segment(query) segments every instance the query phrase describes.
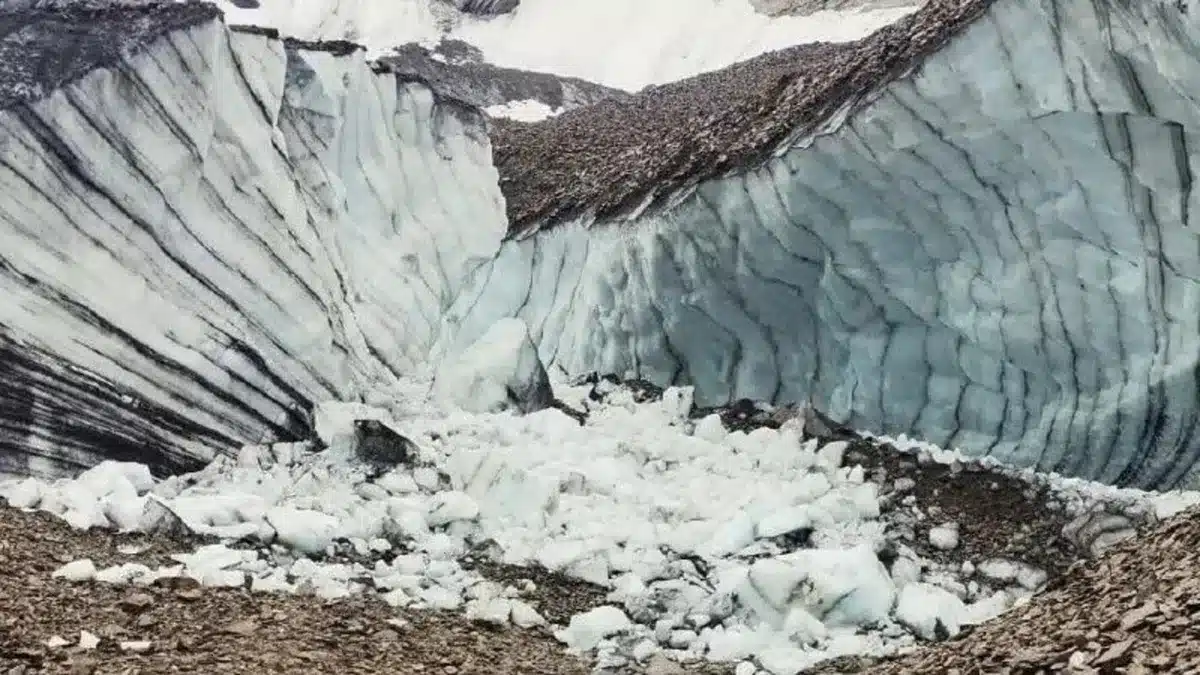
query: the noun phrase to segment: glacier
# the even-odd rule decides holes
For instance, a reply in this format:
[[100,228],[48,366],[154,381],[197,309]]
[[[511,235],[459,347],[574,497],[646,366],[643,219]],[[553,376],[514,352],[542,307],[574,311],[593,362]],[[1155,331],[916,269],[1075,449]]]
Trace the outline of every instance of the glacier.
[[[470,269],[491,258],[505,230],[503,206],[483,118],[476,109],[370,66],[353,44],[283,41],[269,31],[228,30],[214,6],[165,4],[139,8],[21,10],[2,17],[7,31],[0,54],[6,86],[0,97],[0,371],[0,472],[55,475],[91,465],[102,458],[137,458],[161,473],[193,468],[252,439],[306,439],[314,402],[357,399],[422,362],[439,321]],[[46,56],[67,35],[78,50],[60,64]],[[62,86],[38,92],[40,81]]]
[[[557,190],[540,190],[516,158],[562,168],[564,133],[597,128],[575,140],[621,147],[599,119],[615,110],[655,110],[667,94],[659,88],[582,107],[533,126],[488,121],[478,108],[372,60],[354,43],[286,40],[271,30],[228,27],[213,6],[166,3],[119,9],[79,6],[0,13],[0,291],[0,473],[66,474],[105,458],[142,460],[160,474],[187,470],[243,444],[308,438],[313,404],[330,399],[353,401],[477,340],[499,320],[517,316],[528,325],[543,360],[570,372],[630,372],[659,384],[693,385],[698,406],[748,398],[782,403],[808,401],[855,428],[920,438],[1017,465],[1139,487],[1197,486],[1200,250],[1193,227],[1200,27],[1193,2],[1091,0],[933,0],[882,39],[822,47],[849,78],[877,80],[802,119],[748,120],[742,138],[755,152],[705,155],[667,182],[640,185],[646,157],[680,150],[644,144],[626,165],[584,167]],[[856,49],[893,49],[902,37],[931,47],[910,63],[874,53],[891,71],[865,73],[855,65]],[[811,96],[821,82],[781,79],[779,96]],[[64,34],[83,45],[71,60],[45,57]],[[929,26],[947,13],[971,22],[959,32]],[[604,181],[621,199],[590,189],[607,170],[627,180]],[[684,89],[720,81],[716,74],[680,84]]]
[[[619,196],[633,208],[594,210],[609,185],[639,181],[646,164],[594,178],[597,189],[567,187],[550,199],[544,189],[508,194],[513,231],[494,261],[480,271],[448,315],[448,334],[477,335],[499,317],[520,316],[531,326],[543,357],[571,371],[634,372],[655,382],[694,385],[701,406],[745,397],[780,402],[809,400],[857,428],[906,433],[1017,465],[1139,487],[1197,486],[1197,379],[1200,250],[1195,223],[1200,34],[1194,3],[1003,0],[979,4],[980,18],[906,75],[849,100],[809,131],[787,138],[762,161],[687,185],[664,197],[652,188]],[[563,127],[582,129],[601,121],[578,111]],[[927,13],[970,3],[930,3]],[[501,175],[520,178],[501,162]]]

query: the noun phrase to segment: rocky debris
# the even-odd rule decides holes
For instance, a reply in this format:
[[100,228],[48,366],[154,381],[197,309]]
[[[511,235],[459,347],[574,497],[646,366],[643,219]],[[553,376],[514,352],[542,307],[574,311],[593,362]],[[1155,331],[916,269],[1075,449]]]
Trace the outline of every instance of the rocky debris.
[[[397,54],[408,53],[412,54],[419,53],[427,59],[440,63],[447,63],[455,65],[484,64],[486,60],[482,50],[474,45],[459,39],[444,37],[429,50],[419,44],[411,43],[394,48]],[[419,46],[420,50],[413,50]]]
[[482,54],[477,48],[459,40],[444,40],[431,49],[418,44],[406,44],[394,49],[394,53],[377,59],[376,69],[393,73],[402,81],[416,81],[426,85],[442,96],[457,100],[481,109],[517,101],[538,101],[553,109],[568,110],[593,104],[604,99],[627,100],[632,94],[580,79],[502,67],[483,62]]
[[[84,0],[68,3],[0,2],[0,35],[20,37],[0,41],[0,110],[38,99],[98,68],[108,66],[134,53],[165,34],[219,18],[221,13],[214,5],[202,3],[154,2],[123,6],[101,0]],[[62,48],[69,42],[71,49]]]
[[629,379],[624,379],[612,374],[599,374],[594,372],[575,379],[571,386],[591,386],[588,396],[588,400],[598,403],[603,402],[607,396],[617,391],[628,391],[634,403],[642,403],[661,400],[665,390],[646,380],[633,378]]
[[[139,672],[144,674],[178,672],[262,673],[267,672],[340,673],[353,672],[580,675],[590,672],[585,662],[567,653],[545,631],[481,624],[457,613],[398,611],[367,595],[326,603],[309,596],[251,592],[242,588],[201,587],[167,579],[139,588],[97,583],[81,584],[49,577],[62,559],[90,558],[106,565],[127,559],[117,551],[122,545],[152,543],[154,549],[136,554],[139,561],[172,545],[170,541],[96,531],[78,531],[46,513],[26,513],[0,505],[0,673]],[[189,542],[176,542],[176,550],[191,548]]]
[[484,16],[494,16],[511,12],[519,6],[520,0],[450,0],[459,11],[470,14]]
[[749,0],[751,5],[760,13],[773,17],[790,15],[795,16],[805,16],[824,11],[868,11],[921,5],[921,0]]
[[357,458],[372,468],[378,475],[414,460],[419,452],[418,446],[412,441],[380,421],[371,419],[354,420],[354,453]]
[[505,586],[513,586],[524,590],[522,595],[548,622],[565,625],[573,615],[604,605],[608,589],[586,581],[548,570],[539,566],[518,566],[499,563],[484,557],[467,557],[459,562],[464,569],[475,571],[487,579]]
[[1173,517],[1145,536],[1117,543],[1101,558],[1078,564],[1032,601],[974,629],[967,637],[875,663],[827,663],[814,673],[859,672],[879,675],[925,673],[1023,673],[1046,672],[1093,673],[1183,673],[1200,671],[1200,513],[1192,511]]
[[146,500],[138,527],[138,530],[152,536],[159,536],[170,539],[180,539],[194,536],[193,532],[183,519],[168,506],[158,499],[151,497]]
[[540,359],[524,322],[518,319],[504,319],[495,323],[481,338],[457,355],[449,357],[439,370],[434,387],[436,396],[443,401],[473,412],[497,412],[510,409],[526,414],[550,407],[555,400],[548,375]]
[[849,109],[863,106],[872,92],[905,73],[984,13],[993,0],[932,0],[919,10],[861,40],[847,43],[810,43],[772,52],[722,69],[670,84],[646,88],[629,100],[610,99],[533,124],[498,119],[492,133],[493,153],[507,205],[511,237],[587,214],[598,219],[615,219],[663,206],[683,188],[731,171],[748,171],[770,158],[781,146],[792,143]]
[[915,556],[950,569],[970,562],[974,567],[987,560],[1004,559],[1019,561],[1056,577],[1082,556],[1076,546],[1061,534],[1072,518],[1049,486],[1035,485],[974,462],[941,464],[922,454],[905,453],[891,445],[859,439],[849,443],[844,462],[862,466],[866,475],[882,486],[881,518]]

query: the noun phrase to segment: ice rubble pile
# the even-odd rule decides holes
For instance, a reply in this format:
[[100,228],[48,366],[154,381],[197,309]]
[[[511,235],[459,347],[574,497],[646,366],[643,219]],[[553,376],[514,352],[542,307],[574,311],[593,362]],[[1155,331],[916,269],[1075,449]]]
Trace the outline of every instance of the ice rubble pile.
[[[997,614],[1038,587],[1045,577],[1018,564],[973,575],[923,559],[901,544],[899,558],[886,567],[878,554],[891,539],[879,517],[879,486],[865,479],[863,468],[843,464],[847,441],[804,440],[797,425],[729,433],[716,414],[691,421],[691,390],[671,388],[658,400],[636,403],[631,390],[602,382],[598,385],[556,386],[566,403],[588,412],[586,427],[554,408],[523,416],[449,409],[426,395],[431,383],[410,380],[375,400],[385,405],[329,403],[317,411],[318,442],[245,447],[236,457],[220,457],[202,471],[156,482],[143,465],[105,462],[73,480],[0,482],[0,494],[14,506],[48,510],[76,525],[153,531],[180,517],[190,530],[227,540],[176,556],[177,566],[153,569],[136,563],[98,570],[88,561],[74,561],[57,572],[67,579],[146,584],[161,576],[186,575],[206,584],[244,586],[260,591],[312,592],[330,598],[371,591],[397,607],[457,609],[479,619],[530,626],[545,624],[526,584],[498,585],[459,564],[464,555],[489,555],[506,564],[540,566],[607,588],[609,602],[552,629],[570,647],[595,653],[601,666],[615,666],[662,652],[677,660],[743,661],[772,673],[792,673],[820,659],[848,653],[879,653],[947,635]],[[377,476],[356,458],[354,421],[378,419],[418,446],[404,462]]]

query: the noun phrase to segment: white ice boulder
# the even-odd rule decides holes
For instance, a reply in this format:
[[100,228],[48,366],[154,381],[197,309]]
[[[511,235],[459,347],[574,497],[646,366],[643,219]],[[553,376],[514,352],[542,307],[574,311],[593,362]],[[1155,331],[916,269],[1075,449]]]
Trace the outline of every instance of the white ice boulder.
[[628,617],[621,609],[611,606],[601,606],[582,614],[577,614],[572,617],[568,627],[555,633],[555,637],[572,648],[585,652],[595,648],[604,638],[624,632],[632,627],[632,623]]
[[314,408],[314,429],[318,439],[328,448],[352,448],[356,437],[355,422],[359,420],[381,420],[389,418],[389,413],[385,410],[360,403],[329,401],[320,403]]
[[909,627],[924,639],[930,640],[954,637],[960,631],[967,610],[961,599],[944,589],[927,583],[909,583],[900,592],[895,614],[898,621]]
[[0,498],[7,500],[9,505],[14,508],[34,508],[41,502],[44,491],[44,486],[40,481],[34,478],[27,478],[21,481],[13,481],[0,489]]
[[434,386],[434,397],[444,404],[454,405],[470,412],[484,413],[515,409],[522,413],[529,413],[549,407],[553,401],[551,383],[524,321],[510,318],[498,321],[479,339],[460,353],[447,358],[439,368]]
[[886,618],[891,610],[896,596],[896,589],[886,570],[868,546],[859,546],[849,549],[810,549],[756,562],[736,591],[738,600],[762,620],[776,627],[782,627],[792,608],[801,608],[827,625],[864,626]]
[[274,507],[267,512],[267,520],[274,529],[279,542],[303,554],[318,554],[324,552],[337,535],[339,522],[337,518],[318,511],[283,507]]

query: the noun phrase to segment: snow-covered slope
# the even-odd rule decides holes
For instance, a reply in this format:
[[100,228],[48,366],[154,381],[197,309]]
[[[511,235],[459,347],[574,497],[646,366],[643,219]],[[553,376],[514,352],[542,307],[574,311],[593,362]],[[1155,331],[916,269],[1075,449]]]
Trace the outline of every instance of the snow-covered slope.
[[480,113],[369,67],[360,51],[350,46],[286,43],[266,33],[229,31],[212,7],[165,5],[131,9],[19,11],[1,15],[5,30],[0,46],[0,424],[0,472],[53,473],[94,464],[100,457],[138,459],[160,470],[181,470],[256,438],[296,438],[308,434],[307,412],[314,401],[358,398],[365,384],[386,382],[416,365],[466,271],[493,253],[504,230],[501,198]]
[[611,0],[604,2],[549,0],[524,0],[515,10],[502,16],[485,18],[458,15],[442,0],[260,0],[258,9],[241,9],[229,0],[219,0],[231,22],[275,27],[285,34],[307,39],[350,39],[366,45],[373,53],[383,53],[406,42],[435,42],[444,34],[480,46],[490,64],[571,76],[630,91],[712,70],[781,47],[820,40],[843,41],[857,39],[913,10],[919,1],[877,10],[823,11],[807,16],[770,17],[756,11],[748,0]]
[[[814,401],[857,428],[902,432],[1027,466],[1140,486],[1197,485],[1200,409],[1196,404],[1200,257],[1195,218],[1200,201],[1194,178],[1200,156],[1200,16],[1192,3],[1001,0],[994,3],[940,2],[931,13],[974,4],[987,12],[913,73],[877,91],[854,91],[836,111],[797,107],[794,120],[747,113],[738,140],[759,138],[765,163],[702,182],[689,192],[657,197],[661,208],[611,227],[620,217],[559,223],[519,222],[516,229],[543,228],[537,235],[509,242],[456,306],[450,321],[470,336],[500,317],[518,314],[532,327],[544,357],[572,371],[636,372],[657,382],[691,382],[703,404],[738,398]],[[508,193],[520,214],[583,211],[602,200],[640,204],[632,185],[654,196],[653,175],[676,176],[689,151],[722,136],[707,118],[674,125],[699,131],[669,149],[654,123],[665,129],[684,106],[665,91],[630,118],[615,116],[620,106],[564,114],[505,151],[503,162],[529,148],[557,147],[536,165],[546,173],[570,167],[571,158],[589,158],[559,195],[533,189]],[[837,65],[874,57],[932,29],[919,21],[886,42],[830,58]],[[762,109],[779,110],[793,90],[784,86]],[[504,180],[521,181],[528,175],[502,165]],[[799,97],[824,83],[800,78]],[[575,142],[586,128],[596,129],[592,144]]]

